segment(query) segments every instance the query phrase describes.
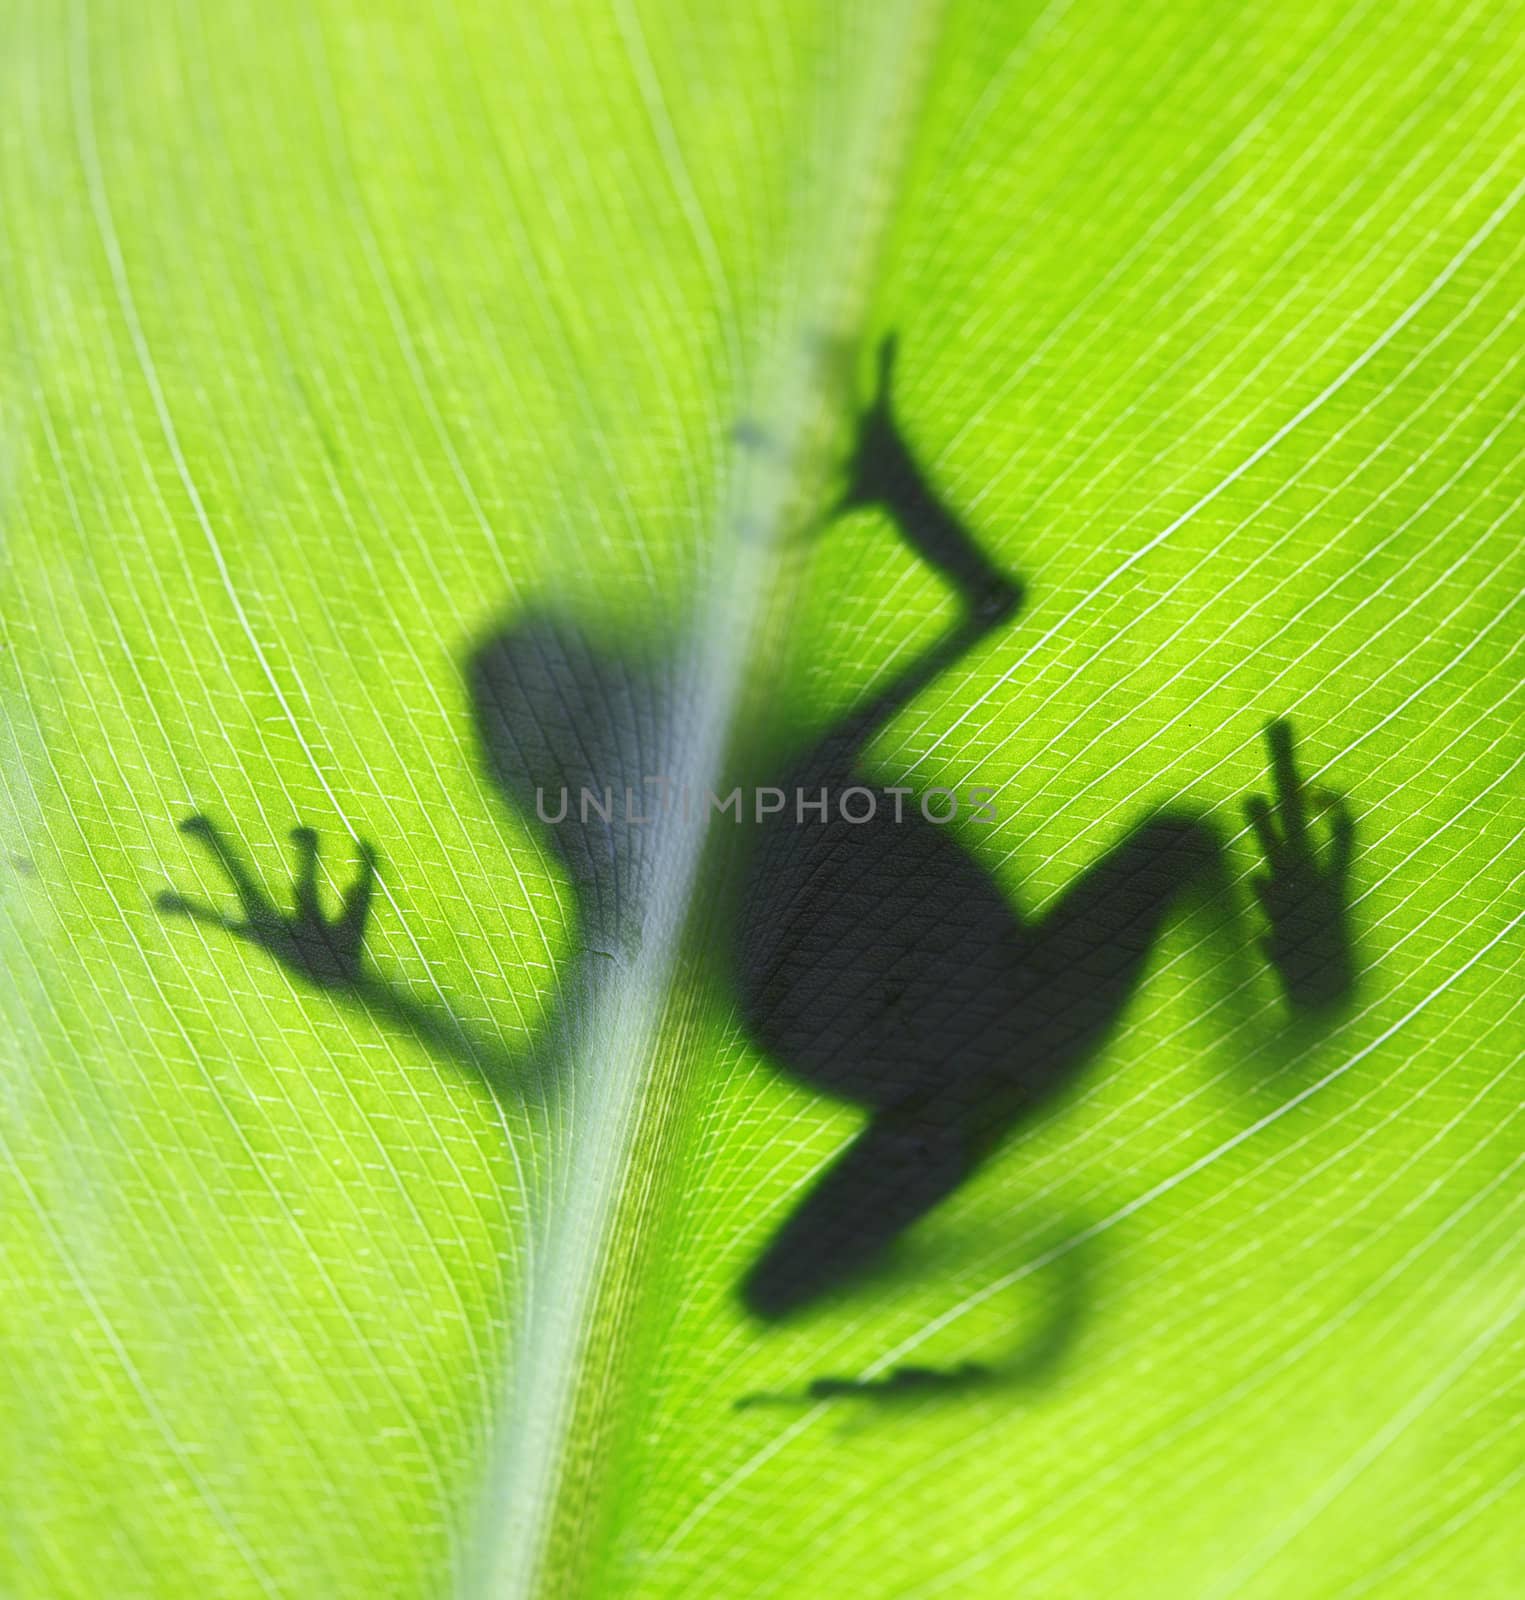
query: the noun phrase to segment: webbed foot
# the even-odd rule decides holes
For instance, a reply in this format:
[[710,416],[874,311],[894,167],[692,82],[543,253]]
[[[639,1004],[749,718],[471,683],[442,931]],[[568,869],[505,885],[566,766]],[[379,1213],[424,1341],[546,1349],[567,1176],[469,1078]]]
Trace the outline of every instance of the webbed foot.
[[213,907],[166,890],[155,901],[161,912],[218,927],[263,949],[296,976],[329,990],[356,987],[361,983],[364,936],[376,881],[377,857],[372,845],[360,842],[358,875],[344,896],[338,916],[328,917],[320,906],[317,883],[318,836],[311,827],[293,827],[290,836],[297,854],[297,870],[293,885],[293,909],[289,912],[279,909],[253,879],[243,859],[211,819],[196,813],[180,823],[180,831],[204,842],[237,898],[242,918],[231,917]]
[[1296,768],[1290,723],[1280,718],[1265,730],[1271,758],[1274,802],[1256,794],[1245,800],[1246,812],[1264,853],[1267,869],[1251,881],[1270,927],[1262,943],[1294,1010],[1306,1012],[1329,1008],[1348,998],[1355,985],[1355,964],[1348,922],[1348,877],[1354,850],[1355,820],[1345,798],[1320,789],[1311,797],[1328,820],[1329,842],[1321,846],[1316,840],[1309,810],[1309,793]]

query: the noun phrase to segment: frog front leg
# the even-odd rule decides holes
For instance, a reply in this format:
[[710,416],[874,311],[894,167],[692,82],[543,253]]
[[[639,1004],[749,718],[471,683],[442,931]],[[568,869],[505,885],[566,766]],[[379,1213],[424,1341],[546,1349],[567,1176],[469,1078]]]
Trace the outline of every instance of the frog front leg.
[[1318,840],[1308,790],[1297,769],[1290,723],[1281,718],[1267,727],[1274,799],[1254,794],[1245,801],[1246,811],[1265,857],[1265,868],[1251,883],[1269,924],[1261,945],[1278,975],[1290,1007],[1299,1015],[1326,1012],[1347,1000],[1355,988],[1356,966],[1349,920],[1348,883],[1355,842],[1355,819],[1346,800],[1321,789],[1310,796],[1327,821],[1328,843]]
[[362,957],[365,932],[376,881],[377,861],[373,846],[360,842],[358,871],[336,917],[329,918],[321,909],[317,885],[318,836],[311,827],[297,826],[289,834],[298,856],[291,911],[281,910],[255,881],[244,860],[216,824],[200,813],[182,821],[180,831],[204,843],[234,891],[242,916],[240,920],[169,890],[158,895],[157,906],[166,915],[184,917],[219,928],[264,950],[293,975],[326,990],[358,990],[365,980]]
[[180,823],[180,831],[204,844],[233,893],[240,914],[236,916],[173,891],[163,891],[155,902],[162,913],[222,930],[265,951],[293,977],[332,994],[353,999],[375,1018],[400,1024],[424,1042],[480,1075],[496,1093],[517,1074],[503,1043],[461,1021],[446,1005],[422,1001],[377,973],[365,960],[365,941],[378,875],[377,853],[367,841],[358,842],[358,867],[335,915],[325,914],[317,891],[318,835],[311,827],[297,826],[289,834],[297,856],[290,910],[281,908],[256,881],[241,853],[210,818],[196,813]]

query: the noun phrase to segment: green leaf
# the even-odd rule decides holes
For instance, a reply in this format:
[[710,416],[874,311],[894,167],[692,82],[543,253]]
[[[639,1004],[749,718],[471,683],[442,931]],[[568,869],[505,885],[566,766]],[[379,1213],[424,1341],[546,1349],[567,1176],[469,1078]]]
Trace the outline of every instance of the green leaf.
[[[17,0],[0,19],[0,571],[0,1188],[1,1589],[8,1595],[918,1596],[1512,1597],[1520,1588],[1522,815],[1522,12],[1513,4],[931,0],[719,6],[660,0],[550,6],[270,0],[258,7]],[[696,790],[829,722],[936,639],[956,610],[949,586],[871,509],[824,526],[879,335],[899,330],[895,407],[936,491],[1027,593],[1023,612],[900,714],[871,750],[878,781],[995,789],[996,826],[958,834],[1010,903],[1037,915],[1154,806],[1197,806],[1225,838],[1239,941],[1183,909],[1085,1077],[904,1237],[887,1267],[776,1323],[749,1315],[737,1286],[864,1114],[783,1074],[744,1028],[715,952],[734,906],[692,829],[652,833],[620,922],[590,920],[548,831],[501,795],[474,746],[467,665],[495,628],[549,613],[650,662],[677,702],[650,745]],[[1304,770],[1355,811],[1356,999],[1322,1026],[1288,1021],[1246,889],[1259,858],[1241,801],[1266,789],[1264,724],[1289,717]],[[222,823],[273,894],[291,877],[290,827],[321,831],[325,897],[347,886],[357,839],[381,852],[369,956],[381,977],[471,1043],[496,1089],[375,1006],[302,984],[254,945],[161,914],[162,891],[229,903],[211,859],[175,827],[192,810]],[[917,1387],[919,1367],[971,1380]]]

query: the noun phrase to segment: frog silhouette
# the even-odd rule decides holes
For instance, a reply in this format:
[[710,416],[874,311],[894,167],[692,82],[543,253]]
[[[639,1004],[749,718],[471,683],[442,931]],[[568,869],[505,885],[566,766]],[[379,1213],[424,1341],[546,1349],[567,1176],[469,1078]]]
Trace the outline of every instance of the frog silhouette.
[[[915,553],[951,583],[959,613],[946,632],[791,759],[777,787],[826,806],[784,806],[747,832],[724,963],[740,1018],[772,1065],[820,1092],[864,1108],[866,1125],[777,1229],[741,1285],[744,1302],[756,1316],[776,1320],[861,1277],[910,1229],[1077,1079],[1121,1017],[1169,915],[1195,892],[1223,885],[1225,841],[1206,815],[1173,809],[1144,816],[1037,920],[1024,919],[955,831],[872,784],[869,745],[919,694],[1004,633],[1023,596],[931,486],[893,413],[894,342],[880,346],[875,394],[859,419],[840,513],[876,507]],[[318,836],[306,826],[291,829],[298,864],[288,909],[266,894],[231,839],[204,814],[180,825],[206,848],[236,902],[236,913],[166,890],[159,909],[257,945],[302,983],[359,1003],[382,1025],[402,1026],[506,1095],[554,1092],[555,1060],[567,1056],[566,1019],[584,1011],[609,962],[628,960],[642,936],[644,908],[661,883],[664,828],[632,825],[628,795],[676,760],[693,694],[692,662],[614,647],[568,619],[530,613],[474,646],[466,664],[477,744],[487,776],[526,820],[558,788],[574,797],[549,834],[579,903],[581,956],[537,1048],[519,1057],[436,998],[420,998],[376,970],[365,954],[379,857],[362,841],[357,872],[335,915],[324,911],[318,891]],[[1355,826],[1344,800],[1307,789],[1296,768],[1291,727],[1281,719],[1268,726],[1274,798],[1246,802],[1265,867],[1254,882],[1268,925],[1262,944],[1294,1012],[1327,1013],[1351,994],[1355,971],[1345,902]],[[574,798],[590,790],[626,802],[589,807]]]
[[[863,764],[868,744],[920,693],[1008,624],[1020,604],[1021,587],[987,559],[969,531],[929,485],[893,416],[894,343],[881,346],[876,399],[862,418],[845,508],[878,507],[916,553],[950,580],[961,607],[948,631],[806,750],[780,785],[788,796],[827,797],[826,808],[793,805],[768,818],[749,867],[737,935],[738,999],[752,1033],[785,1072],[870,1112],[867,1125],[785,1221],[745,1280],[744,1299],[763,1318],[785,1315],[868,1269],[897,1237],[965,1181],[1017,1128],[1073,1083],[1121,1017],[1166,919],[1183,898],[1223,886],[1223,840],[1205,816],[1178,809],[1148,815],[1072,884],[1039,921],[1025,920],[957,836],[919,805],[877,803]],[[1316,850],[1288,723],[1277,720],[1268,731],[1277,801],[1251,800],[1248,807],[1268,868],[1255,883],[1271,927],[1264,944],[1294,1008],[1315,1012],[1340,1003],[1354,984],[1344,887],[1355,833],[1345,802],[1323,795],[1333,837],[1322,857]]]

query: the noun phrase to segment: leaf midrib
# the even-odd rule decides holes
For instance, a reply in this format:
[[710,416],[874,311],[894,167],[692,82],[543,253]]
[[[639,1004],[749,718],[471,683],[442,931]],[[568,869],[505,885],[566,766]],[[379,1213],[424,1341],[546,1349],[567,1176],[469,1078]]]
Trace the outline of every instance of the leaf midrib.
[[[466,1594],[502,1599],[576,1595],[592,1562],[582,1531],[597,1523],[587,1503],[601,1487],[599,1471],[569,1472],[574,1440],[600,1435],[620,1394],[599,1358],[592,1319],[611,1260],[621,1192],[642,1124],[667,1113],[666,1095],[647,1096],[663,1054],[661,1025],[700,863],[702,839],[678,833],[653,873],[662,890],[632,965],[610,984],[599,1017],[579,1030],[566,1069],[593,1091],[581,1101],[587,1112],[540,1201],[537,1246],[511,1338],[510,1376],[500,1403],[494,1454],[480,1501]],[[839,203],[825,211],[832,224],[814,252],[801,323],[758,369],[752,414],[767,418],[771,452],[737,471],[716,532],[718,575],[706,597],[698,636],[694,727],[678,779],[701,793],[719,775],[735,714],[755,670],[764,624],[778,591],[780,545],[799,507],[824,485],[828,453],[821,448],[822,419],[830,433],[834,387],[821,346],[854,345],[869,315],[938,35],[943,0],[898,0],[879,13],[875,39],[861,49],[857,99],[829,186]],[[680,164],[674,178],[701,246],[702,218]],[[659,91],[647,60],[634,62],[644,97]]]

